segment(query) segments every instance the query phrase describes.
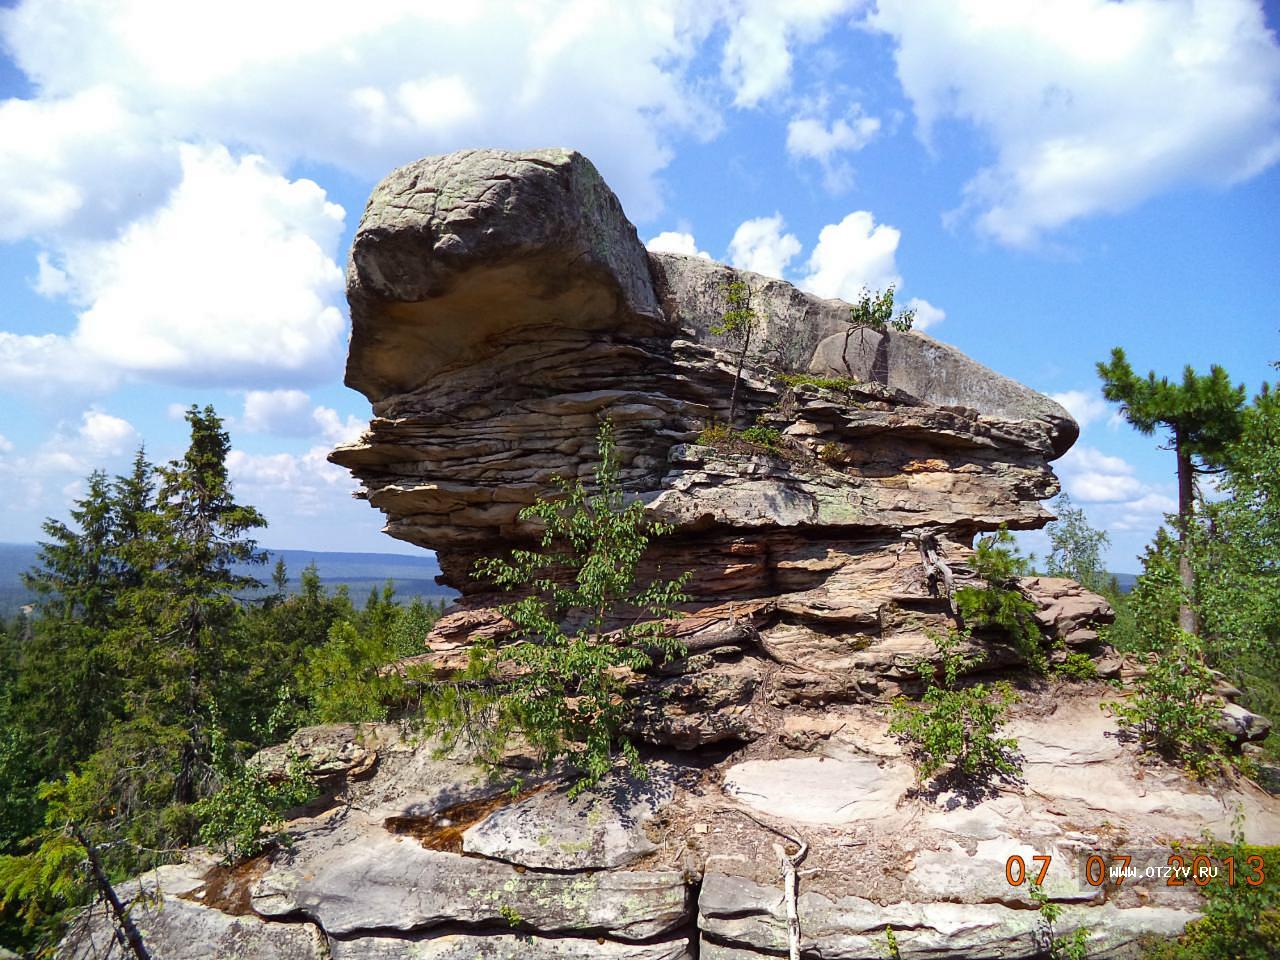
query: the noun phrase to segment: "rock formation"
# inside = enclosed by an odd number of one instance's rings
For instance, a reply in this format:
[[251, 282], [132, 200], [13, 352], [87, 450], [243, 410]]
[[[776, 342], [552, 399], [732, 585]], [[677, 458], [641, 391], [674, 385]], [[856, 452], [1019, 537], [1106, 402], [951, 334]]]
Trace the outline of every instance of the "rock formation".
[[[1088, 927], [1091, 956], [1125, 956], [1141, 934], [1171, 935], [1197, 914], [1195, 890], [1152, 881], [1095, 887], [1084, 876], [1087, 855], [1129, 852], [1163, 866], [1172, 839], [1227, 834], [1237, 805], [1255, 842], [1280, 842], [1280, 806], [1247, 782], [1210, 789], [1142, 760], [1099, 705], [1119, 694], [1101, 683], [1064, 684], [1027, 678], [1018, 651], [997, 634], [974, 633], [982, 671], [1023, 678], [1009, 730], [1022, 751], [1023, 783], [980, 795], [918, 796], [901, 745], [886, 732], [886, 705], [895, 694], [920, 692], [915, 663], [954, 622], [950, 591], [976, 579], [967, 562], [977, 533], [1041, 527], [1058, 486], [1049, 464], [1071, 446], [1079, 430], [1063, 408], [921, 333], [861, 330], [846, 341], [847, 304], [813, 297], [784, 282], [696, 258], [646, 252], [613, 193], [581, 154], [470, 151], [422, 160], [394, 172], [376, 188], [356, 234], [347, 277], [353, 327], [346, 382], [371, 400], [374, 416], [365, 435], [330, 458], [352, 470], [392, 536], [437, 551], [445, 582], [463, 595], [427, 639], [423, 660], [456, 664], [476, 636], [502, 636], [501, 597], [473, 574], [473, 563], [535, 536], [516, 515], [558, 477], [591, 477], [598, 419], [613, 419], [626, 490], [676, 529], [652, 545], [646, 569], [692, 570], [691, 603], [677, 627], [690, 655], [637, 687], [635, 733], [651, 750], [653, 777], [643, 785], [618, 775], [603, 793], [570, 801], [562, 786], [534, 779], [520, 798], [460, 757], [441, 759], [391, 725], [308, 729], [259, 760], [269, 765], [290, 751], [312, 756], [329, 778], [332, 807], [291, 823], [294, 845], [231, 870], [194, 858], [138, 880], [140, 924], [165, 957], [581, 958], [756, 960], [788, 949], [780, 857], [791, 837], [807, 843], [797, 902], [804, 956], [846, 960], [887, 956], [886, 925], [894, 928], [902, 957], [1011, 958], [1042, 955], [1044, 928], [1026, 887], [1006, 881], [1007, 858], [1052, 855], [1044, 889], [1065, 907], [1056, 932]], [[1111, 678], [1125, 667], [1098, 639], [1108, 605], [1069, 580], [1025, 578], [1050, 656], [1083, 651]], [[760, 319], [741, 380], [737, 421], [777, 429], [782, 440], [762, 447], [730, 436], [700, 444], [706, 426], [727, 417], [736, 368], [730, 342], [715, 333], [729, 279], [744, 281]], [[86, 957], [104, 922], [89, 914], [68, 939], [68, 956]], [[1262, 729], [1244, 710], [1241, 740]]]

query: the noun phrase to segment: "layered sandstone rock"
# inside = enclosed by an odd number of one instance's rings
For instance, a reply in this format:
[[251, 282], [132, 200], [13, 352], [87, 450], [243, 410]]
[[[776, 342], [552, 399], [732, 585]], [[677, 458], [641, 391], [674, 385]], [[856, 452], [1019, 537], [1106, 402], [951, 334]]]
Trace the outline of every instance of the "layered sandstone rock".
[[[420, 659], [445, 668], [461, 665], [474, 639], [503, 637], [502, 598], [472, 573], [474, 561], [531, 540], [535, 533], [516, 516], [559, 476], [591, 479], [599, 419], [614, 421], [625, 489], [675, 530], [652, 545], [644, 572], [692, 570], [686, 616], [673, 625], [689, 656], [635, 682], [632, 733], [648, 746], [654, 777], [645, 784], [617, 775], [599, 795], [572, 799], [552, 781], [487, 778], [463, 756], [445, 758], [389, 725], [308, 729], [258, 759], [269, 770], [293, 753], [311, 757], [324, 773], [332, 805], [290, 824], [294, 845], [231, 871], [179, 870], [141, 910], [160, 957], [219, 954], [264, 957], [758, 959], [787, 950], [779, 833], [808, 843], [798, 898], [803, 955], [858, 960], [888, 955], [884, 927], [893, 926], [903, 958], [1042, 956], [1045, 932], [1026, 889], [1006, 882], [1008, 857], [1053, 856], [1045, 891], [1065, 908], [1055, 933], [1089, 928], [1090, 956], [1124, 956], [1142, 935], [1176, 933], [1199, 909], [1195, 891], [1148, 882], [1098, 889], [1081, 874], [1089, 853], [1136, 852], [1157, 864], [1171, 840], [1229, 835], [1234, 809], [1243, 808], [1251, 840], [1280, 841], [1277, 803], [1247, 783], [1209, 789], [1142, 760], [1101, 706], [1121, 694], [1100, 684], [1064, 685], [1028, 677], [1018, 651], [999, 634], [977, 630], [967, 644], [983, 671], [1017, 679], [1022, 696], [1007, 730], [1021, 745], [1023, 780], [987, 790], [921, 795], [902, 746], [887, 735], [888, 701], [920, 690], [917, 662], [956, 621], [950, 592], [975, 580], [966, 562], [976, 533], [1039, 527], [1050, 518], [1040, 503], [1059, 489], [1049, 464], [1075, 441], [1077, 426], [1060, 406], [920, 333], [860, 331], [844, 343], [848, 304], [813, 297], [786, 283], [695, 258], [647, 254], [599, 173], [580, 154], [472, 151], [419, 161], [393, 173], [376, 190], [355, 237], [348, 279], [353, 331], [346, 381], [372, 401], [370, 430], [331, 456], [354, 473], [392, 536], [437, 551], [445, 581], [463, 596], [435, 628]], [[1108, 605], [1069, 580], [1026, 577], [1017, 586], [1034, 601], [1048, 654], [1091, 654], [1106, 676], [1123, 672], [1098, 637]], [[739, 441], [699, 443], [705, 426], [728, 418], [736, 358], [717, 334], [728, 279], [745, 281], [761, 319], [738, 390], [737, 426], [764, 423], [784, 437], [772, 450]], [[104, 931], [101, 913], [79, 924], [68, 956]], [[1236, 716], [1243, 740], [1261, 725]]]

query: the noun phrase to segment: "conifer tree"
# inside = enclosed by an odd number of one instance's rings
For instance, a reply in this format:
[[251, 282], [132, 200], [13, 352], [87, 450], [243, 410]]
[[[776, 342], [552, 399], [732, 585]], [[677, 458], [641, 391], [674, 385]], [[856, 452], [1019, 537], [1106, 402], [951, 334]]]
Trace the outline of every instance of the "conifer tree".
[[185, 414], [192, 433], [185, 457], [158, 468], [159, 486], [154, 510], [144, 516], [144, 559], [139, 586], [127, 595], [136, 620], [121, 638], [120, 652], [131, 668], [127, 672], [132, 679], [131, 699], [164, 726], [184, 729], [180, 768], [174, 784], [174, 801], [192, 803], [199, 791], [199, 781], [209, 773], [209, 708], [216, 703], [227, 675], [227, 646], [233, 641], [240, 595], [263, 586], [256, 578], [239, 572], [237, 565], [263, 563], [267, 557], [246, 534], [267, 524], [257, 509], [235, 502], [226, 463], [231, 441], [214, 409], [192, 406]]
[[1179, 537], [1182, 545], [1179, 570], [1185, 597], [1179, 613], [1180, 628], [1189, 633], [1198, 634], [1198, 619], [1194, 610], [1194, 575], [1188, 546], [1189, 528], [1195, 505], [1195, 475], [1217, 466], [1227, 446], [1241, 434], [1245, 387], [1232, 385], [1224, 368], [1213, 365], [1208, 375], [1200, 375], [1187, 365], [1180, 384], [1150, 372], [1145, 379], [1136, 375], [1120, 347], [1113, 350], [1110, 362], [1097, 364], [1105, 398], [1122, 404], [1122, 413], [1139, 432], [1150, 436], [1158, 427], [1168, 429], [1177, 464]]

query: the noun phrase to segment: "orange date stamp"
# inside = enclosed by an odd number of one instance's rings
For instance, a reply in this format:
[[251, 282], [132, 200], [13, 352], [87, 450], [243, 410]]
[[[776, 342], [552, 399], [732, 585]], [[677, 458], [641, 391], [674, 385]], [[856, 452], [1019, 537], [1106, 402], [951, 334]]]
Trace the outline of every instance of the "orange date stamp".
[[[1189, 884], [1202, 887], [1214, 882], [1224, 882], [1229, 886], [1243, 885], [1258, 887], [1266, 881], [1266, 865], [1263, 856], [1251, 855], [1237, 859], [1234, 855], [1218, 858], [1202, 853], [1160, 852], [1139, 854], [1092, 853], [1082, 856], [1080, 876], [1090, 887], [1101, 887], [1108, 884], [1118, 887], [1127, 882], [1163, 882], [1166, 886], [1177, 887]], [[1044, 886], [1054, 858], [1048, 854], [1028, 857], [1017, 855], [1008, 856], [1005, 866], [1005, 878], [1010, 886], [1018, 887], [1028, 883]]]

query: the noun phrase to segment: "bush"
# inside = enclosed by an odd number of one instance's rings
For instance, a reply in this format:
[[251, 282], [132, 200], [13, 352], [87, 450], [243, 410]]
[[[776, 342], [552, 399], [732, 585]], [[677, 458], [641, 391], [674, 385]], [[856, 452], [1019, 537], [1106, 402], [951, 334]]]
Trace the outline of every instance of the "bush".
[[790, 387], [810, 386], [815, 388], [839, 392], [844, 392], [856, 388], [862, 382], [852, 377], [839, 377], [821, 376], [809, 373], [791, 373], [779, 375], [778, 380]]
[[1216, 679], [1203, 662], [1201, 643], [1195, 636], [1178, 631], [1179, 636], [1148, 668], [1147, 672], [1136, 684], [1136, 694], [1130, 701], [1106, 703], [1103, 707], [1112, 711], [1122, 724], [1134, 732], [1145, 746], [1181, 766], [1192, 776], [1205, 779], [1222, 771], [1228, 737], [1221, 727], [1221, 712], [1213, 692]]
[[1062, 908], [1060, 904], [1052, 901], [1039, 884], [1033, 881], [1030, 886], [1030, 896], [1037, 903], [1040, 927], [1039, 935], [1042, 943], [1046, 949], [1049, 960], [1085, 960], [1087, 954], [1088, 928], [1077, 928], [1070, 937], [1056, 937], [1055, 923], [1061, 918]]
[[399, 672], [384, 669], [395, 657], [397, 652], [389, 639], [374, 632], [362, 632], [348, 620], [340, 620], [332, 626], [324, 643], [308, 651], [298, 673], [299, 693], [310, 702], [309, 720], [316, 723], [381, 721], [387, 718], [392, 704], [405, 698], [407, 691], [404, 679]]
[[462, 675], [428, 685], [424, 704], [426, 727], [450, 748], [463, 739], [482, 762], [495, 765], [510, 742], [520, 737], [537, 751], [545, 766], [564, 760], [576, 773], [571, 796], [598, 783], [621, 757], [636, 775], [645, 775], [637, 748], [626, 732], [633, 713], [630, 682], [657, 664], [686, 655], [684, 647], [672, 636], [667, 623], [688, 598], [681, 591], [689, 575], [637, 585], [637, 567], [652, 537], [668, 533], [671, 527], [649, 521], [639, 500], [627, 503], [620, 483], [612, 427], [606, 420], [597, 434], [600, 461], [595, 471], [596, 493], [588, 493], [581, 481], [558, 480], [561, 497], [538, 500], [520, 512], [520, 519], [542, 524], [541, 550], [514, 549], [508, 557], [477, 561], [476, 574], [519, 597], [499, 609], [514, 627], [502, 644], [486, 640], [472, 647], [470, 665]]
[[918, 662], [917, 668], [927, 687], [920, 706], [899, 695], [893, 702], [889, 731], [910, 745], [909, 754], [920, 780], [928, 780], [948, 768], [966, 779], [977, 780], [1016, 776], [1020, 768], [1016, 756], [1017, 740], [995, 736], [1006, 718], [1008, 707], [1018, 699], [1009, 684], [1003, 681], [990, 685], [978, 683], [963, 687], [958, 686], [958, 676], [975, 662], [958, 652], [957, 647], [968, 636], [952, 632], [945, 638], [933, 637], [942, 665], [940, 683], [935, 666], [927, 661]]
[[1032, 670], [1043, 675], [1048, 672], [1048, 661], [1042, 648], [1042, 634], [1035, 618], [1036, 606], [1015, 587], [1016, 578], [1027, 571], [1026, 561], [1016, 551], [1012, 536], [1002, 526], [993, 536], [979, 540], [971, 561], [974, 572], [988, 584], [984, 587], [961, 586], [955, 593], [956, 606], [966, 627], [970, 629], [997, 629], [1009, 639]]
[[222, 852], [229, 863], [254, 856], [276, 842], [286, 841], [281, 831], [284, 812], [302, 805], [315, 797], [316, 789], [310, 766], [294, 757], [289, 758], [284, 779], [273, 783], [259, 767], [247, 764], [234, 755], [220, 734], [214, 736], [214, 748], [222, 782], [220, 789], [193, 805], [193, 812], [201, 822], [199, 833], [201, 841]]
[[[1270, 960], [1280, 955], [1280, 883], [1266, 867], [1280, 861], [1280, 848], [1246, 845], [1238, 821], [1230, 843], [1210, 843], [1206, 849], [1219, 868], [1219, 876], [1198, 889], [1204, 897], [1202, 918], [1188, 925], [1183, 935], [1175, 941], [1153, 945], [1144, 954], [1144, 960]], [[1249, 856], [1261, 857], [1264, 868], [1264, 881], [1255, 887], [1244, 881], [1255, 876], [1248, 862]], [[1231, 857], [1235, 865], [1234, 884], [1228, 883], [1223, 862]]]
[[781, 432], [774, 428], [759, 424], [738, 430], [725, 423], [714, 423], [702, 430], [698, 438], [698, 444], [724, 450], [732, 450], [733, 446], [739, 443], [762, 449], [773, 455], [784, 455], [784, 440]]

